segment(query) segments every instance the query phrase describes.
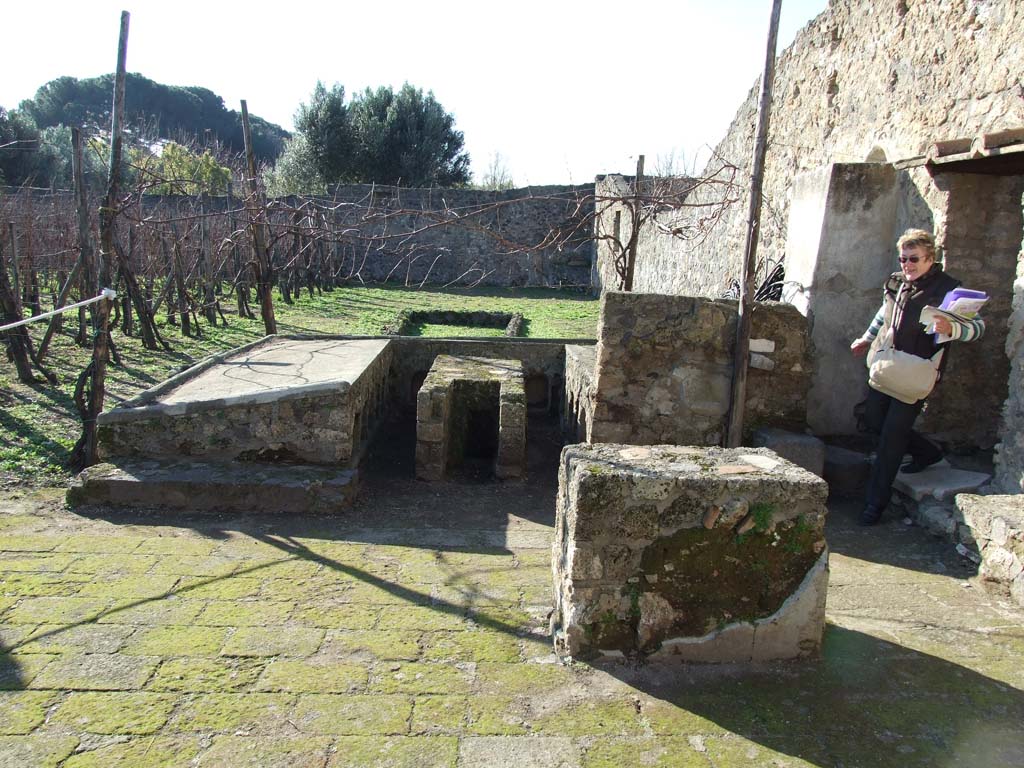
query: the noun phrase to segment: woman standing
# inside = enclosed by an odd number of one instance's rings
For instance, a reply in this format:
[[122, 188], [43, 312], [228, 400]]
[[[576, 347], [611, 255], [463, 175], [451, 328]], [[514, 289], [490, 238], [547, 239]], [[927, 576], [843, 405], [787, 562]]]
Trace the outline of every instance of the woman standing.
[[[911, 228], [898, 239], [900, 271], [893, 273], [885, 283], [882, 306], [863, 335], [850, 344], [854, 356], [863, 356], [892, 330], [891, 341], [894, 349], [922, 358], [933, 358], [942, 350], [937, 366], [940, 378], [948, 355], [949, 342], [937, 343], [934, 334], [926, 331], [920, 322], [921, 310], [926, 306], [938, 307], [948, 292], [960, 285], [959, 281], [944, 272], [941, 264], [935, 263], [934, 237], [927, 231]], [[871, 387], [868, 394], [865, 413], [868, 428], [878, 437], [877, 453], [870, 472], [865, 506], [860, 518], [860, 525], [877, 524], [890, 500], [892, 485], [905, 452], [909, 452], [912, 460], [901, 468], [907, 473], [919, 472], [941, 460], [942, 450], [911, 428], [926, 398], [907, 403]], [[984, 323], [979, 316], [964, 323], [939, 317], [934, 324], [934, 331], [958, 341], [972, 341], [984, 334]]]

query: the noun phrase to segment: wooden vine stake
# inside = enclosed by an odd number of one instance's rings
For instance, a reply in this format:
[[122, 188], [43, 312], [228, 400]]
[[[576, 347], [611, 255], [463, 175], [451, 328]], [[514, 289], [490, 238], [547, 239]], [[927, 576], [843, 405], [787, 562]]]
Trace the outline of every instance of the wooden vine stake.
[[762, 189], [773, 88], [778, 29], [782, 0], [773, 0], [765, 63], [759, 105], [758, 123], [753, 158], [748, 216], [748, 225], [742, 273], [731, 395], [731, 401], [725, 447], [736, 447], [741, 444], [745, 412], [746, 386], [749, 361], [749, 348], [757, 250], [759, 237]]
[[[123, 125], [127, 45], [130, 13], [122, 10], [116, 72], [114, 86], [107, 190], [100, 213], [99, 289], [110, 287], [111, 277], [111, 263], [114, 253], [115, 224], [117, 216], [123, 143]], [[106, 298], [95, 305], [94, 322], [93, 354], [91, 363], [79, 377], [75, 392], [75, 401], [82, 418], [83, 432], [72, 453], [71, 462], [74, 466], [87, 467], [97, 463], [97, 417], [103, 411], [106, 367], [109, 351], [109, 323], [112, 301]]]
[[247, 207], [255, 257], [256, 287], [266, 334], [273, 335], [277, 333], [277, 329], [272, 296], [272, 269], [267, 250], [264, 226], [266, 215], [266, 208], [259, 193], [258, 179], [246, 100], [242, 100], [241, 105], [248, 185]]

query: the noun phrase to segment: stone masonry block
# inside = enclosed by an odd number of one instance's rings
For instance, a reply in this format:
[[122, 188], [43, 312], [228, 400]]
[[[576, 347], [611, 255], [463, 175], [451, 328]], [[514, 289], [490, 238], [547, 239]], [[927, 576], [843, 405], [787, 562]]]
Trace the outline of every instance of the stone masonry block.
[[597, 444], [567, 446], [562, 453], [552, 566], [555, 583], [555, 607], [552, 620], [556, 651], [565, 657], [615, 653], [676, 656], [703, 661], [737, 661], [801, 657], [817, 653], [821, 640], [828, 569], [824, 532], [826, 485], [820, 478], [764, 448], [733, 449]]
[[955, 498], [956, 507], [963, 516], [965, 526], [969, 528], [981, 555], [980, 576], [1002, 592], [1009, 591], [1011, 598], [1024, 607], [1024, 494], [983, 496], [971, 494], [958, 494]]
[[768, 448], [789, 461], [819, 476], [823, 475], [825, 459], [825, 446], [823, 441], [811, 435], [801, 434], [775, 428], [767, 428], [755, 430], [751, 445]]

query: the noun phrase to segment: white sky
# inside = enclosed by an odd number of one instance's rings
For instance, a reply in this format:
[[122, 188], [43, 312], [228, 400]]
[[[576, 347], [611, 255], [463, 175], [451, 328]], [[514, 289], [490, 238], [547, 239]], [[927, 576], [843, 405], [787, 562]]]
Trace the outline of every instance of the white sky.
[[[367, 2], [238, 3], [152, 0], [70, 0], [66, 2], [19, 0], [0, 10], [4, 40], [0, 50], [0, 105], [10, 109], [57, 76], [92, 77], [115, 70], [120, 10], [131, 12], [127, 68], [164, 84], [205, 86], [222, 97], [230, 110], [247, 98], [250, 112], [291, 130], [294, 110], [308, 98], [317, 80], [342, 83], [350, 94], [367, 86], [411, 84], [433, 92], [464, 133], [476, 177], [482, 176], [497, 151], [517, 184], [585, 183], [600, 173], [632, 173], [638, 154], [646, 154], [648, 173], [672, 152], [702, 166], [707, 146], [716, 144], [763, 67], [771, 0], [675, 0], [671, 2], [612, 3], [605, 0], [519, 0], [514, 3], [406, 0]], [[778, 52], [788, 46], [798, 30], [827, 6], [827, 0], [783, 0]]]

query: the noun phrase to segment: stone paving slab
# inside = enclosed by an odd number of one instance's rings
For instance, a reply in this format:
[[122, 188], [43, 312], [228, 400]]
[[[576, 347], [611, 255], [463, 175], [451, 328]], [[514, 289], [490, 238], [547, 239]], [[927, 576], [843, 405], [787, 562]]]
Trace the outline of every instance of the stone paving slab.
[[[447, 483], [437, 495], [413, 482], [384, 484], [370, 473], [366, 497], [344, 517], [182, 514], [172, 520], [145, 510], [90, 509], [88, 517], [65, 509], [59, 492], [1, 501], [0, 563], [0, 766], [318, 766], [632, 766], [844, 766], [1024, 766], [1024, 615], [1018, 606], [983, 590], [971, 565], [921, 530], [890, 522], [867, 530], [855, 526], [857, 503], [832, 505], [827, 533], [832, 551], [827, 627], [821, 659], [778, 664], [637, 666], [627, 660], [564, 666], [554, 660], [547, 631], [554, 488]], [[37, 594], [39, 585], [64, 586], [53, 594]]]

